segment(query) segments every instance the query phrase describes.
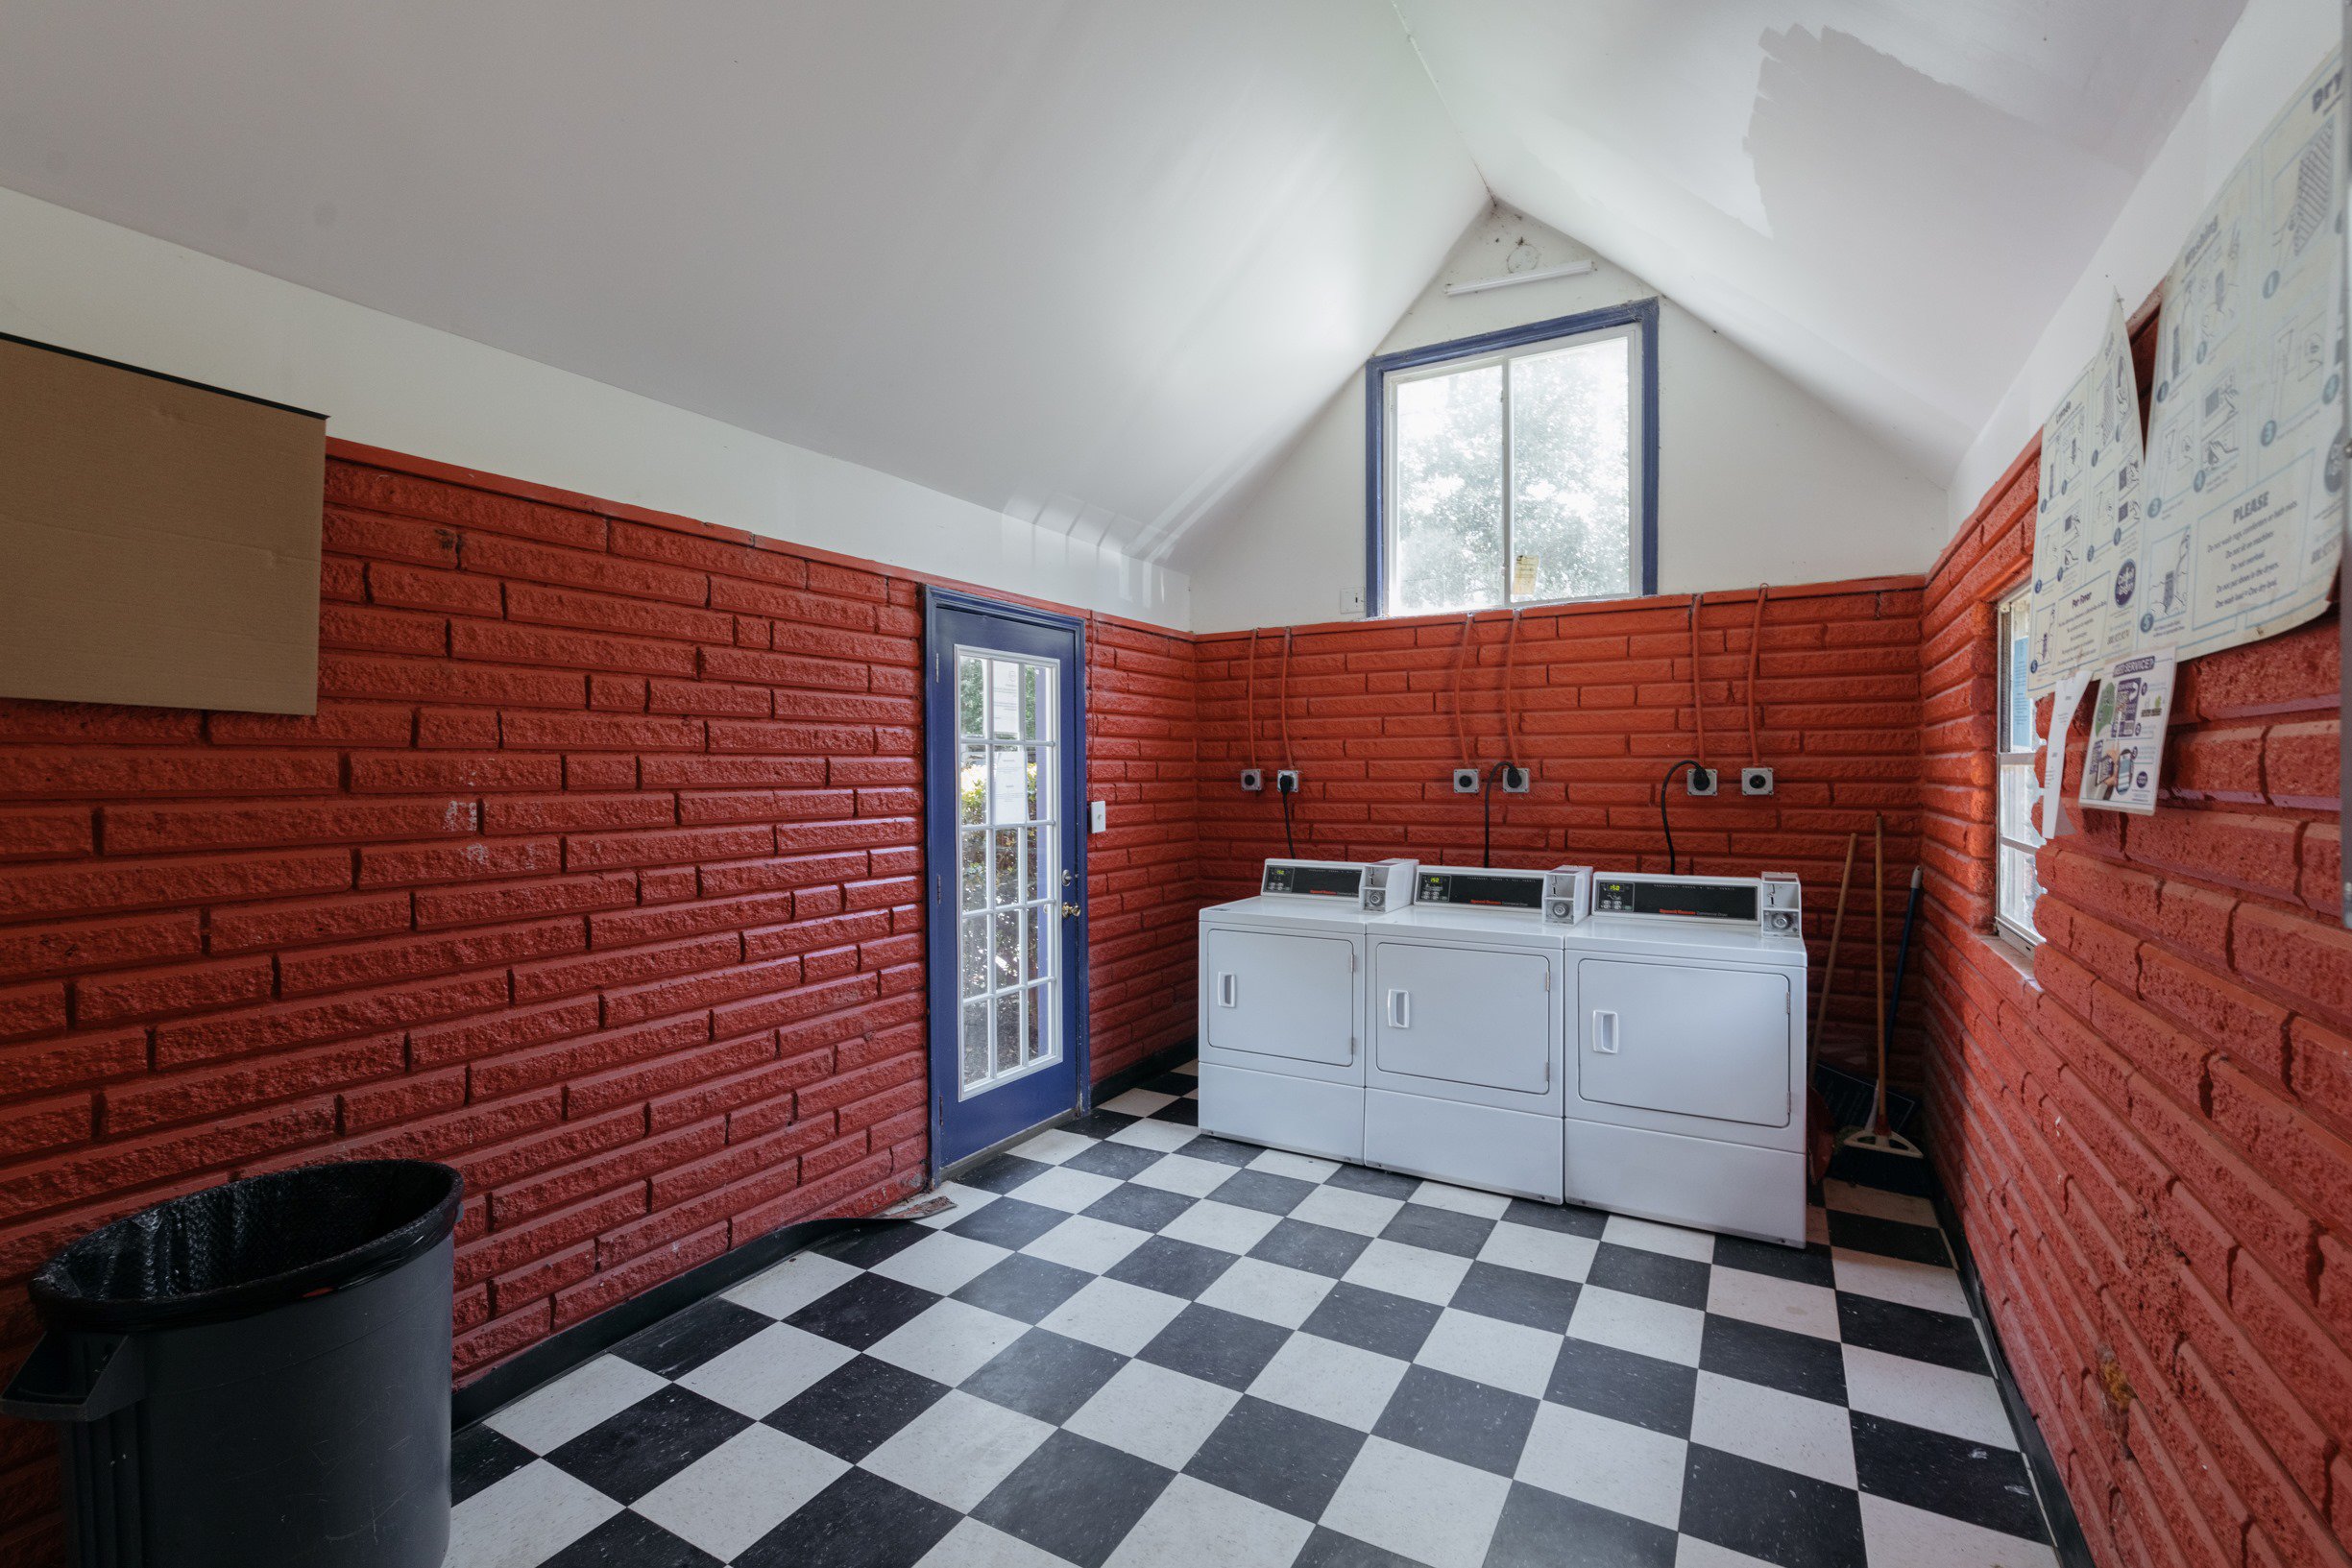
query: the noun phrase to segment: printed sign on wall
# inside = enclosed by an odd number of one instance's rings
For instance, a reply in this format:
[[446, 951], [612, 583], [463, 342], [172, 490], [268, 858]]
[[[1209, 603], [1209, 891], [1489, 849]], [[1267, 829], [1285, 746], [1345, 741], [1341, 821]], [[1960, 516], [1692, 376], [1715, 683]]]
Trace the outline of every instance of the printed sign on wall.
[[2125, 321], [2119, 303], [2111, 305], [2109, 325], [2099, 351], [2050, 417], [2043, 439], [2030, 599], [2030, 636], [2025, 679], [2033, 697], [2051, 690], [2060, 679], [2139, 646], [2134, 619], [2142, 597], [2139, 578], [2142, 528], [2140, 487], [2144, 467], [2140, 406]]

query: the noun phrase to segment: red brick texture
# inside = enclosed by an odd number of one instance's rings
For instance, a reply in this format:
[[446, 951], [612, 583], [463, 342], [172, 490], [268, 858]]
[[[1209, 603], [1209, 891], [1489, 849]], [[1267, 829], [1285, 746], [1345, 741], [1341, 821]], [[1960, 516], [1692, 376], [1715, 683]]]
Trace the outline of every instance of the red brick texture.
[[2038, 454], [2028, 451], [1988, 496], [1929, 575], [1925, 601], [1925, 705], [1947, 722], [1928, 729], [1925, 827], [1930, 895], [1926, 959], [1933, 1152], [1983, 1277], [1994, 1319], [2099, 1562], [2120, 1565], [2343, 1565], [2352, 1512], [2352, 940], [2338, 927], [2338, 622], [2332, 617], [2277, 639], [2197, 661], [2182, 671], [2159, 812], [2144, 819], [2098, 812], [2040, 853], [2042, 945], [2028, 961], [1990, 936], [1994, 603], [2027, 568]]
[[[1478, 862], [1482, 834], [1479, 798], [1452, 793], [1452, 767], [1514, 755], [1534, 770], [1531, 794], [1494, 795], [1493, 863], [1533, 868], [1564, 862], [1665, 870], [1658, 794], [1666, 766], [1699, 749], [1692, 697], [1692, 602], [1684, 596], [1525, 612], [1513, 638], [1509, 615], [1487, 614], [1466, 633], [1461, 616], [1302, 628], [1291, 639], [1286, 708], [1282, 630], [1257, 635], [1253, 683], [1249, 633], [1198, 639], [1201, 859], [1210, 902], [1249, 892], [1264, 856], [1284, 854], [1282, 812], [1271, 770], [1295, 763], [1303, 781], [1293, 806], [1299, 856]], [[1868, 857], [1874, 816], [1885, 817], [1888, 966], [1920, 838], [1920, 579], [1901, 578], [1776, 589], [1765, 593], [1757, 649], [1757, 591], [1709, 593], [1698, 608], [1698, 657], [1709, 764], [1727, 769], [1717, 797], [1689, 799], [1677, 780], [1669, 809], [1685, 870], [1736, 874], [1786, 869], [1804, 877], [1813, 964], [1823, 965], [1847, 833], [1862, 833], [1826, 1047], [1831, 1058], [1861, 1065], [1872, 1035]], [[1776, 768], [1775, 795], [1742, 797], [1735, 767], [1748, 760], [1751, 650], [1758, 761]], [[1898, 1075], [1915, 1079], [1914, 1030], [1899, 1032]], [[1269, 771], [1263, 795], [1243, 793], [1236, 775], [1253, 762]]]
[[[456, 1266], [459, 1378], [785, 1222], [879, 1209], [922, 1183], [926, 1151], [918, 578], [710, 527], [338, 445], [327, 468], [319, 714], [311, 718], [0, 702], [0, 1363], [12, 1367], [35, 1332], [21, 1282], [61, 1242], [133, 1208], [237, 1174], [326, 1158], [404, 1154], [451, 1161], [468, 1179]], [[1191, 1029], [1193, 717], [1190, 639], [1099, 616], [1089, 622], [1090, 795], [1110, 801], [1112, 830], [1090, 840], [1092, 1049], [1099, 1075], [1184, 1037]], [[54, 1552], [55, 1483], [42, 1428], [0, 1422], [0, 1561]]]

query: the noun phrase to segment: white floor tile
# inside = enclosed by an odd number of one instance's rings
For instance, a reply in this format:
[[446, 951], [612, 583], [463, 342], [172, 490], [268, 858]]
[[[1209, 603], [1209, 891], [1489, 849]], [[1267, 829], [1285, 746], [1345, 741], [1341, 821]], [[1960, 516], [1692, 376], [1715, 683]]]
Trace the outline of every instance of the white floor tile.
[[1202, 1303], [1292, 1329], [1299, 1328], [1335, 1284], [1330, 1278], [1244, 1256], [1197, 1297]]
[[942, 1299], [928, 1308], [871, 1346], [866, 1354], [954, 1387], [1028, 1332], [1026, 1324], [953, 1299]]
[[1026, 1254], [1098, 1274], [1111, 1267], [1150, 1238], [1144, 1232], [1081, 1216], [1074, 1216], [1033, 1240], [1022, 1249]]
[[605, 1354], [489, 1415], [484, 1424], [536, 1453], [544, 1454], [572, 1439], [664, 1387], [664, 1379], [618, 1357]]
[[1342, 1168], [1337, 1162], [1289, 1151], [1270, 1148], [1262, 1150], [1251, 1159], [1248, 1168], [1319, 1184], [1325, 1181]]
[[456, 1507], [452, 1513], [450, 1541], [444, 1568], [533, 1568], [620, 1510], [621, 1506], [546, 1461], [536, 1461], [503, 1478]]
[[1688, 1259], [1704, 1263], [1712, 1261], [1714, 1248], [1713, 1234], [1625, 1216], [1613, 1215], [1607, 1220], [1602, 1241], [1609, 1242]]
[[1117, 1281], [1097, 1277], [1042, 1320], [1040, 1327], [1131, 1357], [1142, 1349], [1187, 1305], [1180, 1299]]
[[1776, 1565], [1689, 1535], [1682, 1535], [1678, 1537], [1674, 1568], [1776, 1568]]
[[1589, 1238], [1504, 1222], [1496, 1224], [1478, 1256], [1482, 1262], [1581, 1283], [1588, 1274], [1599, 1243]]
[[1160, 1495], [1110, 1556], [1105, 1568], [1288, 1568], [1314, 1529], [1308, 1521], [1181, 1474]]
[[1424, 1180], [1412, 1195], [1410, 1201], [1480, 1218], [1499, 1218], [1506, 1213], [1512, 1200], [1505, 1195], [1455, 1186], [1433, 1180]]
[[1339, 1187], [1320, 1186], [1292, 1212], [1292, 1218], [1369, 1237], [1377, 1237], [1403, 1206], [1402, 1201]]
[[1023, 1159], [1057, 1165], [1093, 1147], [1095, 1141], [1079, 1134], [1056, 1128], [1041, 1133], [1011, 1149], [1011, 1153]]
[[1181, 1469], [1227, 1414], [1240, 1396], [1230, 1389], [1141, 1361], [1129, 1361], [1065, 1425], [1068, 1430], [1171, 1469]]
[[974, 1508], [1054, 1432], [1052, 1427], [1030, 1416], [953, 1389], [861, 1460], [861, 1467], [922, 1495], [963, 1512]]
[[801, 1252], [722, 1292], [724, 1298], [781, 1320], [851, 1280], [861, 1273], [856, 1267], [816, 1252]]
[[1006, 1248], [940, 1230], [875, 1265], [870, 1272], [944, 1295], [950, 1294], [1011, 1254]]
[[953, 1206], [942, 1212], [917, 1219], [915, 1223], [936, 1229], [953, 1225], [998, 1197], [998, 1194], [951, 1181], [941, 1184], [934, 1195], [948, 1196]]
[[1707, 1311], [1716, 1315], [1833, 1340], [1841, 1337], [1835, 1293], [1831, 1288], [1786, 1280], [1717, 1265], [1710, 1272]]
[[1069, 1568], [1065, 1560], [966, 1516], [921, 1559], [916, 1568]]
[[1404, 1362], [1310, 1334], [1298, 1334], [1286, 1340], [1249, 1387], [1250, 1394], [1364, 1432], [1371, 1431], [1408, 1368]]
[[1561, 1348], [1562, 1336], [1451, 1308], [1444, 1311], [1415, 1359], [1418, 1363], [1485, 1384], [1540, 1399], [1544, 1393]]
[[1949, 1268], [1840, 1248], [1832, 1251], [1834, 1276], [1837, 1290], [1910, 1306], [1965, 1316], [1970, 1315], [1967, 1298], [1955, 1272]]
[[1055, 1166], [1024, 1183], [1012, 1194], [1024, 1201], [1075, 1213], [1084, 1209], [1121, 1185], [1112, 1177]]
[[1843, 1349], [1849, 1406], [1855, 1411], [2003, 1448], [2014, 1449], [2018, 1444], [1994, 1381], [1991, 1377], [1846, 1344]]
[[2055, 1568], [2057, 1559], [2051, 1548], [1866, 1493], [1859, 1499], [1865, 1546], [1873, 1563], [1900, 1564], [1903, 1568]]
[[1195, 1197], [1205, 1196], [1228, 1180], [1233, 1172], [1230, 1167], [1179, 1154], [1167, 1154], [1130, 1179], [1133, 1185], [1173, 1192]]
[[1111, 1135], [1106, 1141], [1166, 1152], [1180, 1149], [1200, 1135], [1200, 1128], [1176, 1122], [1150, 1121], [1139, 1121]]
[[779, 1321], [677, 1378], [678, 1385], [757, 1420], [763, 1418], [854, 1357], [854, 1351], [835, 1341]]
[[1328, 1528], [1439, 1568], [1479, 1568], [1512, 1484], [1506, 1478], [1371, 1436], [1342, 1484], [1320, 1522]]
[[1128, 1090], [1099, 1107], [1116, 1113], [1142, 1118], [1148, 1118], [1174, 1101], [1177, 1097], [1140, 1088]]
[[1759, 1462], [1850, 1488], [1857, 1484], [1851, 1425], [1846, 1409], [1753, 1383], [1700, 1371], [1690, 1440]]
[[850, 1468], [837, 1457], [764, 1425], [754, 1425], [743, 1430], [635, 1502], [635, 1511], [723, 1561], [742, 1552]]
[[1581, 1291], [1567, 1332], [1572, 1337], [1695, 1367], [1699, 1363], [1705, 1315], [1701, 1311], [1588, 1285]]
[[1343, 1277], [1350, 1283], [1440, 1305], [1449, 1301], [1469, 1268], [1468, 1259], [1383, 1240], [1372, 1240]]
[[1625, 1515], [1673, 1529], [1680, 1519], [1686, 1445], [1684, 1440], [1582, 1411], [1546, 1402], [1540, 1407], [1515, 1474], [1519, 1481]]
[[1255, 1246], [1280, 1220], [1277, 1216], [1206, 1199], [1197, 1203], [1161, 1228], [1159, 1235], [1243, 1255]]
[[1855, 1185], [1832, 1179], [1822, 1184], [1827, 1208], [1933, 1228], [1939, 1226], [1933, 1203], [1926, 1197]]
[[1198, 1063], [1196, 1059], [1187, 1061], [1170, 1070], [1175, 1073], [1188, 1076], [1198, 1077]]

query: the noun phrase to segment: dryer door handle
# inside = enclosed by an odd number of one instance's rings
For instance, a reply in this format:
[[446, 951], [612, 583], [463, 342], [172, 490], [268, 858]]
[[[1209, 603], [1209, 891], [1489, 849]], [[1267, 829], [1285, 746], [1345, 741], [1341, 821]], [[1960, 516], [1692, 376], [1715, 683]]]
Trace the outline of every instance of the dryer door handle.
[[1596, 1053], [1619, 1054], [1619, 1020], [1616, 1011], [1596, 1009], [1592, 1012], [1592, 1048]]
[[1228, 1008], [1237, 1006], [1237, 975], [1233, 972], [1220, 972], [1218, 976], [1218, 993], [1219, 1004]]
[[1387, 1024], [1392, 1028], [1402, 1029], [1410, 1027], [1410, 1002], [1409, 992], [1400, 988], [1391, 988], [1386, 994]]

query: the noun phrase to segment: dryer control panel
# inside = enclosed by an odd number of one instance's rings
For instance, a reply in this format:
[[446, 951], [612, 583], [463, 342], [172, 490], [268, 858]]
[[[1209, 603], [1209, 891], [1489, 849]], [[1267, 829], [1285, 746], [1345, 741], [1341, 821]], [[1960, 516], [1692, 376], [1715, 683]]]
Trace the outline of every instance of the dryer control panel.
[[1266, 895], [1321, 899], [1374, 912], [1402, 907], [1411, 902], [1415, 860], [1392, 859], [1373, 862], [1327, 862], [1293, 859], [1268, 859], [1263, 866], [1260, 892]]
[[1644, 874], [1599, 874], [1592, 880], [1591, 910], [1597, 914], [1622, 914], [1752, 925], [1768, 933], [1795, 935], [1801, 931], [1801, 887], [1795, 876], [1776, 872], [1757, 878], [1719, 878]]
[[1415, 881], [1414, 903], [1418, 905], [1524, 911], [1534, 916], [1543, 911], [1546, 872], [1479, 868], [1422, 867]]

